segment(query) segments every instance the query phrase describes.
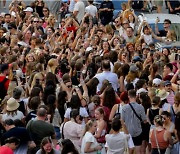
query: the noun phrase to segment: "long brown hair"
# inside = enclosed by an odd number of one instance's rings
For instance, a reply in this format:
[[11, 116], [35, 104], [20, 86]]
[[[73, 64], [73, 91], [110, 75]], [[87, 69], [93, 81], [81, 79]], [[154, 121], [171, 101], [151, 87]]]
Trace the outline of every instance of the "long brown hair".
[[[46, 152], [43, 147], [45, 145], [48, 143], [51, 143], [52, 145], [52, 139], [51, 141], [50, 137], [47, 137], [43, 138], [43, 139], [41, 143], [41, 151], [42, 149], [41, 154], [46, 154]], [[49, 153], [47, 154], [54, 154], [54, 151], [52, 147], [52, 151]]]

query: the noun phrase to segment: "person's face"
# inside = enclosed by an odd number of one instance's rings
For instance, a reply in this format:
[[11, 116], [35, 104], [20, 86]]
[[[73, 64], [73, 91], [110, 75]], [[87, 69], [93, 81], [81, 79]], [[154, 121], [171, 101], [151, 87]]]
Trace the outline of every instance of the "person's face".
[[121, 57], [122, 60], [126, 60], [127, 56], [126, 52], [125, 54], [124, 52]]
[[97, 35], [100, 37], [98, 38], [102, 38], [103, 32], [99, 31], [98, 30]]
[[38, 25], [41, 26], [43, 25], [43, 19], [42, 21], [40, 18], [39, 23]]
[[12, 16], [9, 15], [5, 16], [5, 21], [6, 23], [10, 23], [11, 19], [11, 17]]
[[0, 30], [0, 38], [3, 36], [4, 32], [3, 30]]
[[95, 116], [96, 120], [99, 120], [102, 116], [98, 110], [95, 110]]
[[51, 35], [53, 32], [51, 28], [48, 28], [47, 30], [47, 34]]
[[115, 47], [118, 43], [119, 45], [119, 39], [117, 38], [115, 38], [113, 42], [113, 43]]
[[67, 88], [72, 89], [72, 83], [71, 82], [67, 82], [66, 84]]
[[65, 23], [65, 20], [63, 18], [61, 21], [61, 27], [64, 27]]
[[128, 37], [132, 37], [133, 33], [132, 29], [131, 28], [127, 28], [126, 32]]
[[144, 30], [144, 34], [149, 35], [150, 33], [150, 32], [149, 28], [145, 28]]
[[37, 27], [39, 22], [39, 19], [38, 18], [34, 18], [33, 23], [33, 25]]
[[28, 62], [33, 62], [34, 60], [33, 54], [32, 56], [30, 53], [30, 56], [29, 54], [27, 58]]
[[170, 55], [169, 54], [167, 49], [165, 47], [163, 50], [163, 54], [166, 56]]
[[49, 13], [47, 9], [45, 8], [43, 8], [43, 12], [44, 16], [47, 16]]
[[118, 26], [120, 26], [121, 23], [120, 20], [116, 19], [115, 21], [115, 25]]
[[168, 67], [164, 66], [164, 73], [168, 74], [170, 71], [170, 69]]
[[103, 48], [104, 50], [108, 50], [109, 47], [108, 42], [103, 42]]
[[132, 21], [134, 20], [134, 17], [131, 13], [129, 16], [129, 20]]
[[91, 128], [92, 133], [95, 133], [97, 129], [97, 122], [94, 122]]
[[46, 153], [50, 153], [52, 150], [52, 144], [50, 143], [48, 143], [43, 146], [43, 147], [46, 152]]
[[128, 47], [128, 51], [133, 52], [134, 50], [134, 46], [133, 45], [129, 45]]
[[30, 40], [31, 36], [31, 31], [27, 31], [25, 35], [25, 38], [29, 38]]
[[10, 143], [9, 145], [12, 150], [14, 150], [19, 146], [14, 143]]
[[166, 87], [165, 85], [165, 90], [168, 92], [172, 91], [171, 90], [171, 85], [167, 85]]
[[97, 44], [99, 40], [99, 39], [96, 35], [94, 38], [94, 43]]
[[170, 26], [171, 25], [167, 22], [164, 22], [163, 25], [164, 28], [169, 28]]
[[125, 30], [129, 25], [128, 21], [125, 22], [122, 23], [124, 24], [122, 24]]
[[165, 123], [166, 123], [171, 119], [166, 116], [167, 115], [162, 115], [164, 122]]

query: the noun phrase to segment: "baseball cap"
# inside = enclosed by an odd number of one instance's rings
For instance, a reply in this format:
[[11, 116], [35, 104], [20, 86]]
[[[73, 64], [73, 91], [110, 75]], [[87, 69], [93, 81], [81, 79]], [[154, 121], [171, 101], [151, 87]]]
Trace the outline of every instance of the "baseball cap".
[[134, 56], [132, 61], [135, 62], [141, 61], [140, 62], [143, 60], [138, 56]]
[[33, 12], [33, 9], [31, 7], [28, 7], [22, 11], [26, 12]]
[[164, 83], [165, 86], [170, 85], [171, 85], [171, 82], [168, 80], [167, 79]]
[[130, 66], [130, 70], [131, 72], [135, 72], [139, 71], [139, 68], [134, 64]]
[[153, 79], [153, 84], [158, 86], [158, 84], [159, 86], [162, 80], [158, 78], [154, 78], [156, 79]]

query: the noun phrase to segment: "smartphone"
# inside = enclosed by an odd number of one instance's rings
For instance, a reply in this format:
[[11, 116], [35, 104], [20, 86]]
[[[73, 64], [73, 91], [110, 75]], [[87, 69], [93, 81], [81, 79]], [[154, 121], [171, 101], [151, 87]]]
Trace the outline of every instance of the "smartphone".
[[175, 61], [176, 61], [180, 60], [179, 56], [180, 55], [176, 53], [175, 56]]
[[79, 79], [81, 75], [82, 72], [81, 71], [77, 71], [77, 78]]
[[114, 33], [115, 35], [119, 35], [119, 31], [117, 30], [115, 30]]

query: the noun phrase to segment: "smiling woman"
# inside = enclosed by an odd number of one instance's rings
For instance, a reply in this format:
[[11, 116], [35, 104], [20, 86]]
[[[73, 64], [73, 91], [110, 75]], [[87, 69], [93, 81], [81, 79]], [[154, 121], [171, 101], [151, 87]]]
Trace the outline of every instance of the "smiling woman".
[[56, 154], [60, 154], [60, 152], [58, 150], [54, 149], [53, 150], [52, 142], [50, 138], [51, 137], [46, 137], [42, 140], [41, 145], [41, 149], [36, 152], [36, 154], [46, 154], [44, 153], [49, 154], [51, 153]]

